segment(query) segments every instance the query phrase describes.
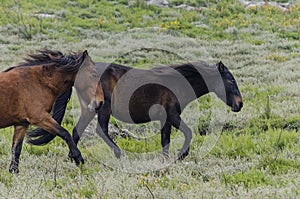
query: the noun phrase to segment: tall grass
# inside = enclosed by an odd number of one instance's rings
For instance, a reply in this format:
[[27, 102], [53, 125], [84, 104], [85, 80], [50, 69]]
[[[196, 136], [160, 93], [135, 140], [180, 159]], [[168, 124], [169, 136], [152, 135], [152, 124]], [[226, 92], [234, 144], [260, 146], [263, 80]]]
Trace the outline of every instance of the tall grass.
[[[300, 116], [299, 63], [300, 59], [299, 36], [299, 6], [292, 7], [290, 13], [284, 13], [273, 8], [263, 7], [251, 10], [247, 10], [235, 1], [184, 1], [195, 6], [206, 6], [206, 9], [190, 11], [149, 6], [144, 2], [113, 1], [45, 1], [36, 0], [32, 1], [2, 1], [0, 9], [0, 40], [1, 54], [0, 59], [1, 69], [7, 68], [21, 61], [25, 54], [45, 47], [66, 52], [87, 49], [94, 61], [117, 61], [123, 54], [142, 48], [153, 48], [168, 51], [178, 55], [185, 61], [205, 60], [210, 63], [215, 63], [221, 60], [230, 68], [236, 78], [244, 98], [244, 109], [238, 114], [230, 113], [229, 109], [212, 94], [197, 100], [198, 107], [193, 107], [184, 117], [193, 122], [193, 138], [191, 152], [186, 160], [174, 164], [166, 165], [157, 155], [152, 160], [144, 161], [128, 154], [120, 160], [115, 159], [112, 152], [99, 137], [89, 130], [88, 135], [83, 138], [79, 145], [86, 162], [84, 166], [78, 168], [67, 159], [68, 150], [64, 142], [58, 138], [46, 146], [36, 147], [25, 144], [21, 155], [20, 174], [12, 176], [8, 171], [12, 138], [12, 128], [1, 129], [0, 142], [0, 198], [165, 198], [237, 198], [269, 198], [299, 197], [299, 172], [300, 150], [299, 138]], [[226, 119], [223, 130], [211, 151], [204, 157], [200, 155], [203, 145], [210, 136], [200, 136], [208, 127], [212, 119], [211, 107], [220, 107], [226, 110]], [[143, 68], [172, 63], [174, 57], [166, 56], [158, 50], [150, 53], [142, 51], [120, 60], [136, 67]], [[118, 144], [127, 152], [154, 151], [160, 153], [160, 137], [157, 132], [150, 132], [154, 134], [153, 139], [143, 140], [117, 139]], [[73, 96], [63, 124], [70, 132], [79, 116], [79, 106], [76, 96]], [[182, 143], [182, 133], [173, 130], [171, 148], [174, 156]], [[157, 170], [143, 170], [136, 172], [136, 168], [147, 168], [153, 165], [162, 167]], [[40, 13], [53, 14], [54, 18], [40, 18]], [[137, 126], [133, 132], [137, 135], [145, 126]], [[27, 28], [30, 38], [21, 33]], [[173, 1], [174, 6], [182, 1]]]

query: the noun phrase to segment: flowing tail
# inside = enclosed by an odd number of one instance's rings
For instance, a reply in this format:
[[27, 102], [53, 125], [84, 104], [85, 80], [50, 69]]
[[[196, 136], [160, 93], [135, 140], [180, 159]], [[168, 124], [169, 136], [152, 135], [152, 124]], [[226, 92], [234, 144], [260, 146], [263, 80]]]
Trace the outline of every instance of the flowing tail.
[[[26, 136], [27, 138], [27, 142], [33, 145], [44, 145], [48, 143], [56, 137], [52, 134], [41, 128], [37, 128], [29, 131], [28, 130]], [[56, 99], [53, 109], [52, 117], [53, 117], [60, 125], [62, 121], [64, 116], [67, 105], [68, 102], [72, 93], [72, 88], [71, 88], [65, 92]]]

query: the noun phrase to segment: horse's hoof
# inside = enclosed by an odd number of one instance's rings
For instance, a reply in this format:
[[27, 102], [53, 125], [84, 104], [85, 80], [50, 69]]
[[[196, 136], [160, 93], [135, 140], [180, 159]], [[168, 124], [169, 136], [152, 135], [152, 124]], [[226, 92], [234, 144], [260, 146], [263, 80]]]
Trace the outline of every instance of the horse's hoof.
[[12, 173], [16, 173], [14, 174], [19, 173], [19, 170], [17, 166], [13, 165], [12, 164], [9, 168], [9, 172]]
[[72, 158], [74, 159], [77, 166], [81, 165], [79, 164], [84, 164], [84, 160], [82, 156], [80, 155], [80, 156], [75, 157], [77, 158]]
[[182, 153], [181, 151], [179, 154], [177, 160], [181, 161], [182, 160], [186, 158], [188, 156], [189, 152], [190, 151], [186, 151]]
[[169, 152], [167, 151], [163, 151], [162, 154], [164, 159], [169, 159]]
[[163, 153], [162, 156], [162, 163], [168, 163], [170, 160], [169, 154], [165, 153]]
[[79, 151], [74, 154], [70, 153], [72, 154], [69, 154], [69, 157], [71, 157], [71, 161], [74, 160], [76, 165], [78, 166], [80, 164], [84, 164], [84, 160], [80, 152]]
[[179, 155], [177, 159], [179, 161], [180, 161], [184, 160], [186, 156], [184, 155]]
[[69, 151], [68, 155], [68, 159], [72, 161], [71, 162], [73, 161], [71, 153]]
[[114, 149], [114, 154], [116, 158], [120, 158], [121, 156], [121, 151], [118, 147], [118, 149]]

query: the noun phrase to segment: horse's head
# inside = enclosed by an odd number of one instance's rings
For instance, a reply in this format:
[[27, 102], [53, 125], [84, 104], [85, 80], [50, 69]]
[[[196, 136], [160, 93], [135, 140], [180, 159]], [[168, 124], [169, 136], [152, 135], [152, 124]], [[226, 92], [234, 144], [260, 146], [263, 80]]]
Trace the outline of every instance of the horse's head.
[[81, 106], [83, 106], [90, 109], [90, 110], [94, 110], [98, 108], [103, 100], [103, 96], [102, 89], [100, 81], [100, 74], [97, 72], [95, 64], [90, 57], [86, 54], [85, 60], [84, 60], [80, 69], [76, 77], [75, 83], [75, 87], [80, 100]]
[[[224, 85], [224, 87], [226, 95], [226, 100], [225, 102], [225, 98], [221, 98], [227, 105], [231, 107], [231, 110], [235, 112], [239, 112], [243, 106], [243, 102], [242, 97], [237, 84], [234, 77], [233, 76], [226, 66], [221, 62], [220, 61], [217, 65], [218, 70], [222, 78], [223, 82], [224, 83], [220, 85]], [[217, 93], [216, 93], [217, 95], [219, 94]]]
[[91, 111], [98, 111], [103, 103], [104, 101], [104, 96], [101, 83], [100, 80], [97, 85], [97, 87], [94, 95], [93, 96], [89, 96], [91, 97], [90, 102], [88, 105], [88, 109]]

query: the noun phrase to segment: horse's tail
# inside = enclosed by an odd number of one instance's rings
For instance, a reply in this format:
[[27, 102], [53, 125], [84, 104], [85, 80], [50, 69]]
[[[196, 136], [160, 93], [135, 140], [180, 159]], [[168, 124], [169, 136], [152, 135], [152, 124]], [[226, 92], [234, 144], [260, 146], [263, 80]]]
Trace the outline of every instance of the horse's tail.
[[[27, 136], [27, 142], [33, 145], [44, 145], [48, 143], [55, 138], [55, 135], [51, 134], [45, 130], [41, 128], [37, 128], [32, 130], [27, 131], [26, 138]], [[52, 116], [60, 125], [62, 121], [64, 116], [67, 105], [68, 102], [72, 93], [72, 88], [71, 88], [65, 92], [56, 99], [53, 109], [53, 113]]]
[[28, 131], [26, 136], [27, 138], [27, 143], [34, 145], [38, 145], [39, 146], [44, 145], [48, 143], [55, 138], [55, 135], [50, 134], [50, 133], [45, 130], [41, 128], [36, 128], [36, 129]]

